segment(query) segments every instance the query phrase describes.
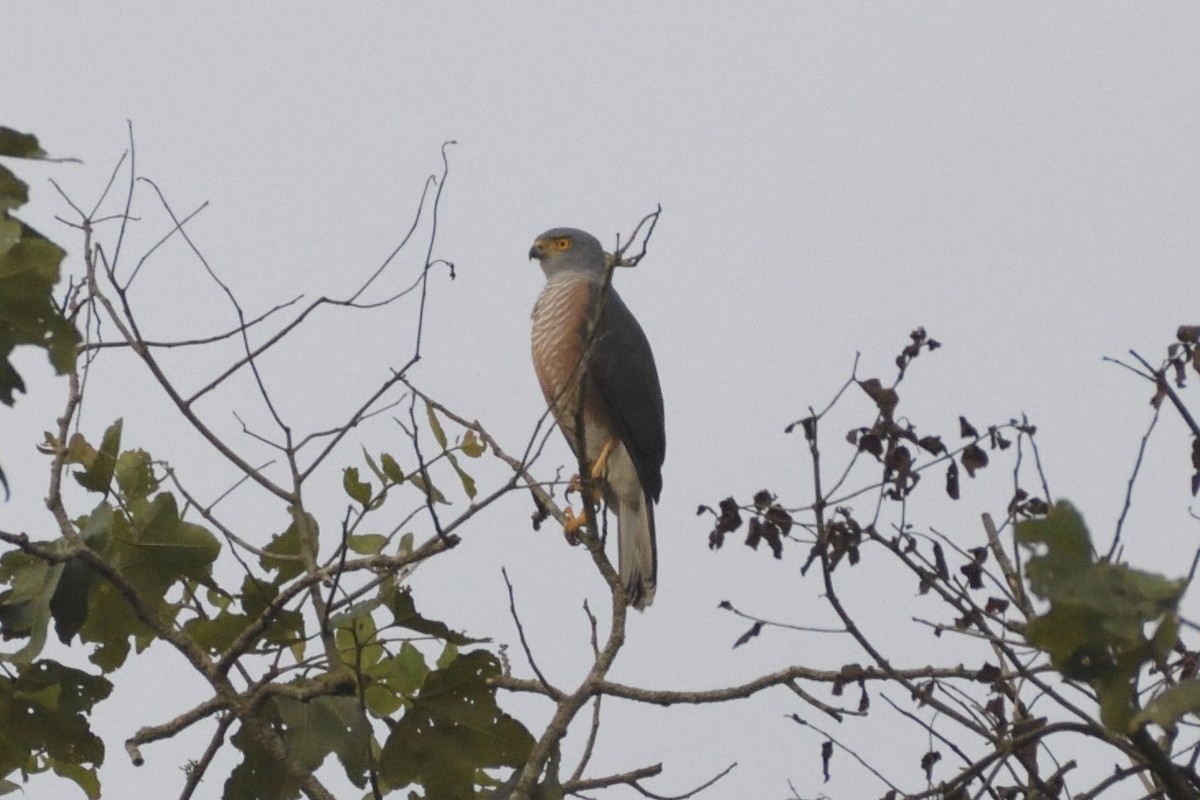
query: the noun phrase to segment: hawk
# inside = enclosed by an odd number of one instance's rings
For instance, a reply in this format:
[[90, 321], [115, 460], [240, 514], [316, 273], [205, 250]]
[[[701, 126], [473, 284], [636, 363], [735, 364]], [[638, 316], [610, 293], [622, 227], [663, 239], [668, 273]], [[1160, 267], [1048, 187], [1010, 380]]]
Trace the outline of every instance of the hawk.
[[[611, 285], [605, 290], [607, 257], [598, 239], [580, 229], [554, 228], [537, 237], [528, 255], [539, 261], [547, 280], [532, 313], [532, 356], [539, 383], [554, 416], [576, 457], [589, 466], [606, 504], [617, 517], [620, 577], [631, 605], [640, 610], [651, 604], [656, 590], [656, 555], [654, 505], [660, 497], [665, 446], [663, 399], [652, 351], [642, 328]], [[580, 519], [569, 528], [578, 528], [585, 521]]]

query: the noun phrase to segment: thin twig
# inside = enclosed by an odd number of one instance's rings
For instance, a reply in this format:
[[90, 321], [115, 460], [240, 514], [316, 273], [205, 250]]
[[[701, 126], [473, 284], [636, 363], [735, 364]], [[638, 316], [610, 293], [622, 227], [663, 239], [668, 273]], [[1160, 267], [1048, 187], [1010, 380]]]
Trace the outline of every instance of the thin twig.
[[529, 646], [524, 629], [515, 606], [514, 590], [505, 568], [502, 567], [501, 572], [508, 592], [510, 614], [517, 628], [519, 639], [529, 664], [534, 673], [546, 691], [547, 696], [561, 696], [562, 693], [550, 684], [538, 666]]

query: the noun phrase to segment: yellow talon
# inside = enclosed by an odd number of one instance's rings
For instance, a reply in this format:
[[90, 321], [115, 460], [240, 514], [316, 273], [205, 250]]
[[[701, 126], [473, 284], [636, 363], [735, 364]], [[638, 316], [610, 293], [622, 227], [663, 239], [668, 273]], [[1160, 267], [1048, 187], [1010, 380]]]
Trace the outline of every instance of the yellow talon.
[[569, 536], [573, 536], [582, 528], [586, 526], [587, 522], [587, 517], [586, 512], [576, 516], [572, 508], [568, 507], [564, 512], [567, 521], [564, 525], [564, 533]]

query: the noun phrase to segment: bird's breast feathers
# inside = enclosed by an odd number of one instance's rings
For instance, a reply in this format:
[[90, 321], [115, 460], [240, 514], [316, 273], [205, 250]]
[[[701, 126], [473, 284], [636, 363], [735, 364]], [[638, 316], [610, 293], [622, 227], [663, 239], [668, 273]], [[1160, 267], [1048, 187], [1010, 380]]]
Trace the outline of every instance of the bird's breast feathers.
[[[578, 410], [580, 377], [583, 372], [583, 335], [591, 302], [593, 282], [585, 276], [563, 276], [547, 282], [533, 307], [532, 352], [535, 369], [543, 392], [560, 426], [571, 440], [575, 422], [574, 416]], [[597, 410], [590, 407], [594, 403], [585, 403], [584, 415], [591, 418]]]

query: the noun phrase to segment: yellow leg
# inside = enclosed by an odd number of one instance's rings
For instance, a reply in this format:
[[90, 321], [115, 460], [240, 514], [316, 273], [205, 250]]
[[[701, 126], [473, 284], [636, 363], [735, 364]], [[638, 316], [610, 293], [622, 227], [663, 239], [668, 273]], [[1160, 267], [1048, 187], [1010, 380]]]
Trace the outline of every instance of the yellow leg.
[[607, 441], [598, 456], [592, 467], [591, 474], [592, 478], [598, 480], [603, 476], [607, 466], [607, 461], [612, 450], [615, 446], [618, 438], [614, 437]]
[[[601, 491], [598, 483], [604, 476], [607, 466], [607, 461], [618, 440], [615, 436], [607, 441], [599, 454], [590, 471], [590, 475], [593, 482], [593, 503], [599, 503], [601, 496]], [[586, 512], [576, 516], [572, 508], [568, 507], [564, 513], [567, 519], [564, 531], [568, 536], [572, 536], [588, 523]], [[574, 474], [568, 482], [566, 492], [568, 496], [575, 491], [582, 491], [583, 483], [580, 475]]]

